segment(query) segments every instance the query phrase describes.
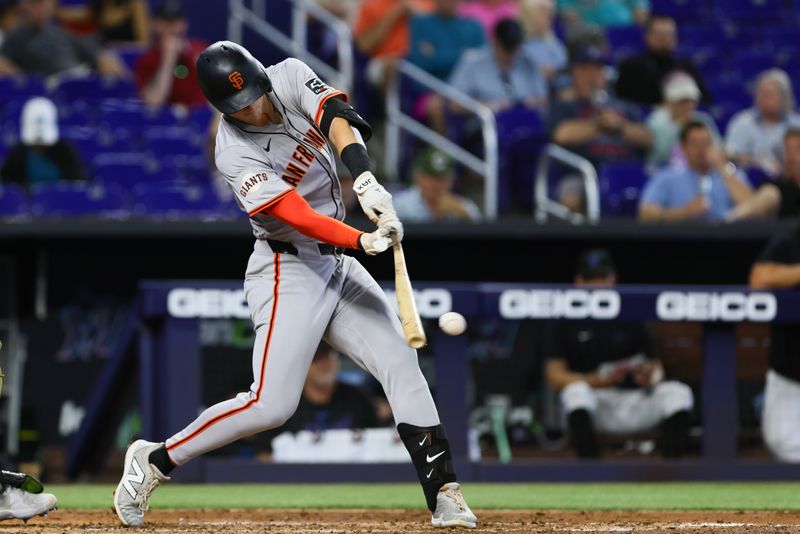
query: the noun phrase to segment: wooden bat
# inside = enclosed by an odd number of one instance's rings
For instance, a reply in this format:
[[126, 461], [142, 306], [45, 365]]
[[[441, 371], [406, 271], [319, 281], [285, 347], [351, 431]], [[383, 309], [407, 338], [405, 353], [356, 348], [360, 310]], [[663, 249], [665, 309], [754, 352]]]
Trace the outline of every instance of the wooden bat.
[[396, 298], [397, 298], [399, 315], [407, 344], [414, 349], [418, 349], [427, 345], [427, 340], [416, 305], [401, 243], [396, 243], [393, 247], [395, 270]]

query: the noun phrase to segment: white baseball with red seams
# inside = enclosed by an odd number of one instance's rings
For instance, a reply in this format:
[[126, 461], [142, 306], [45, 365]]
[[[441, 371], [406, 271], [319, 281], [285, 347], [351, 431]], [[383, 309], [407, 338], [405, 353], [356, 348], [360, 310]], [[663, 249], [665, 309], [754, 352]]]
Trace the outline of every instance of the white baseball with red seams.
[[443, 332], [449, 335], [454, 336], [462, 334], [466, 330], [467, 324], [466, 319], [460, 313], [451, 311], [444, 314], [439, 317], [439, 326]]

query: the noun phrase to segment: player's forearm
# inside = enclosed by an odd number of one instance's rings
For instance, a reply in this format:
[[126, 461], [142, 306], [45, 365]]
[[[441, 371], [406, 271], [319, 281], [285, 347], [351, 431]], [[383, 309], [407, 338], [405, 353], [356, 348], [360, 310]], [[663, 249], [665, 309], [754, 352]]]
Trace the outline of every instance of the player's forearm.
[[339, 154], [341, 156], [345, 149], [354, 143], [361, 144], [360, 139], [356, 136], [356, 132], [347, 120], [341, 117], [335, 117], [331, 123], [330, 130], [328, 133], [329, 138]]
[[345, 248], [359, 249], [359, 238], [362, 232], [336, 219], [318, 213], [295, 191], [291, 191], [278, 201], [268, 206], [265, 212], [287, 224], [301, 233], [318, 241]]
[[756, 289], [788, 289], [800, 286], [800, 264], [783, 264], [768, 262], [761, 262], [755, 264], [751, 272], [749, 282], [750, 287]]

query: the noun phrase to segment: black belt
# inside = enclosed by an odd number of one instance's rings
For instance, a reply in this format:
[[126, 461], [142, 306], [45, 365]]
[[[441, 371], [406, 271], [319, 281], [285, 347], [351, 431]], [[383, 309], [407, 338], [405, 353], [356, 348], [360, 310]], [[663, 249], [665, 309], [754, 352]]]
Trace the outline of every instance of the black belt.
[[[292, 243], [269, 239], [266, 240], [273, 252], [293, 255], [298, 256], [298, 249]], [[321, 255], [339, 255], [343, 253], [344, 249], [340, 247], [335, 247], [332, 245], [324, 243], [318, 243], [318, 248]]]

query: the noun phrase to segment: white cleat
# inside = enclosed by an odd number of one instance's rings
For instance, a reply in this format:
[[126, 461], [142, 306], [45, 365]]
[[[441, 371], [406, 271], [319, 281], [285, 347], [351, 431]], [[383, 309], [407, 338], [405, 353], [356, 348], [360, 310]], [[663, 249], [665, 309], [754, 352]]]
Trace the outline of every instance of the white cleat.
[[17, 488], [9, 487], [3, 493], [0, 497], [0, 520], [15, 519], [26, 521], [36, 516], [44, 516], [57, 507], [57, 500], [54, 495], [46, 493], [34, 494], [23, 491]]
[[148, 509], [148, 499], [152, 493], [162, 481], [168, 481], [170, 478], [162, 474], [149, 460], [150, 454], [164, 444], [138, 440], [129, 447], [126, 453], [123, 475], [114, 493], [114, 506], [116, 513], [123, 525], [138, 527], [142, 525], [144, 520], [144, 514]]
[[478, 520], [467, 504], [462, 494], [458, 483], [453, 482], [446, 484], [441, 487], [437, 496], [437, 505], [432, 517], [431, 522], [434, 527], [456, 527], [475, 528]]

